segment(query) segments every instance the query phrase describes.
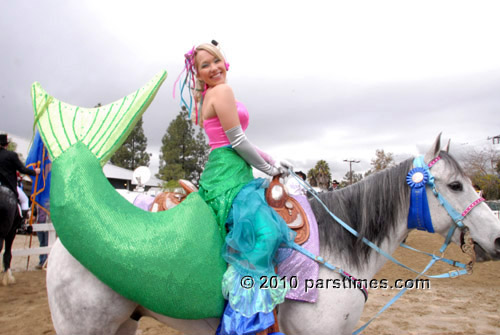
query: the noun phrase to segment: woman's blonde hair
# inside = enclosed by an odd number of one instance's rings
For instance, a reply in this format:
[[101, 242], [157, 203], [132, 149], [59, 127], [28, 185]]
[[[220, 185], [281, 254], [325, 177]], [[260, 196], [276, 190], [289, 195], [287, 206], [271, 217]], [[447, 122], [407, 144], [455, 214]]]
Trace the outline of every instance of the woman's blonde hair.
[[[223, 55], [221, 51], [218, 47], [211, 43], [205, 43], [200, 45], [195, 48], [194, 57], [194, 64], [197, 75], [199, 73], [198, 64], [196, 57], [199, 51], [205, 51], [224, 62], [224, 64], [227, 64]], [[196, 104], [198, 104], [198, 108], [200, 112], [198, 124], [203, 127], [203, 116], [201, 112], [204, 94], [207, 88], [205, 82], [201, 80], [196, 75], [196, 82], [195, 87], [192, 91]]]
[[[187, 53], [185, 55], [185, 68], [184, 70], [186, 74], [184, 79], [181, 83], [180, 89], [181, 103], [189, 112], [189, 114], [195, 124], [197, 124], [203, 127], [203, 116], [200, 115], [203, 102], [203, 98], [207, 88], [206, 83], [198, 78], [198, 65], [196, 57], [199, 51], [205, 51], [224, 62], [227, 71], [229, 65], [225, 60], [225, 58], [221, 51], [217, 46], [217, 42], [213, 41], [210, 43], [205, 43], [193, 48]], [[182, 98], [184, 88], [189, 89], [190, 97], [187, 101]], [[174, 99], [175, 97], [175, 85], [181, 79], [182, 72], [174, 85]], [[194, 99], [194, 105], [195, 113], [192, 115], [192, 103]]]

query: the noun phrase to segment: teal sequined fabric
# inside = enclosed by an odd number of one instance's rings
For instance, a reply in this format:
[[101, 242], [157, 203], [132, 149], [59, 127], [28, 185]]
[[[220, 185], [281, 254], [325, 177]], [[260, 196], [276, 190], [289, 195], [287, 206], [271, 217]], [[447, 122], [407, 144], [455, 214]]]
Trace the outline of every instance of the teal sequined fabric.
[[178, 206], [165, 212], [151, 213], [135, 207], [117, 193], [107, 180], [97, 159], [83, 143], [76, 143], [53, 161], [51, 193], [51, 212], [55, 228], [64, 246], [77, 260], [103, 282], [123, 296], [155, 312], [175, 318], [194, 319], [221, 316], [225, 305], [220, 285], [227, 266], [221, 255], [223, 241], [212, 211], [197, 193], [193, 193]]

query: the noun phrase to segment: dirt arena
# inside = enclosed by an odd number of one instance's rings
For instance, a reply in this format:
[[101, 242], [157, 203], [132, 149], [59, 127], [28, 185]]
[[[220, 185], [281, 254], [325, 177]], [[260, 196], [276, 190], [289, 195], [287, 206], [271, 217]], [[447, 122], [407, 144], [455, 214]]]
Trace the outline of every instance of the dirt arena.
[[[363, 334], [500, 334], [500, 262], [489, 262], [475, 265], [474, 274], [453, 279], [430, 280], [430, 289], [410, 290], [367, 328]], [[17, 284], [8, 287], [0, 286], [0, 335], [36, 335], [40, 334], [51, 335], [55, 333], [52, 325], [45, 287], [45, 271], [33, 269], [37, 262], [37, 257], [31, 258], [29, 268], [26, 272], [27, 257], [15, 257], [13, 263]], [[397, 294], [399, 290], [370, 290], [370, 295], [360, 325], [368, 320], [388, 301]], [[442, 237], [414, 231], [409, 237], [408, 244], [429, 252], [437, 251], [442, 242]], [[142, 318], [138, 334], [145, 335], [183, 335], [150, 318]], [[414, 274], [389, 262], [375, 278], [393, 281], [399, 279], [414, 279]], [[427, 263], [428, 259], [401, 248], [393, 255], [404, 263], [416, 269], [423, 269]], [[452, 245], [447, 252], [447, 257], [466, 262], [458, 247]], [[18, 235], [15, 242], [16, 249], [28, 246], [28, 236]], [[430, 270], [432, 274], [442, 273], [451, 269], [444, 265], [437, 265]], [[37, 240], [35, 236], [32, 243], [36, 245]]]

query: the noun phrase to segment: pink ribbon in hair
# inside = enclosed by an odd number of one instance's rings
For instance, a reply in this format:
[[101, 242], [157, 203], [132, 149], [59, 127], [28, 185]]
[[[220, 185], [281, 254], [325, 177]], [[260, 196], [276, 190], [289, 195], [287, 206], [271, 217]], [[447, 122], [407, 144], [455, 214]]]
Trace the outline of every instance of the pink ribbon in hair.
[[[175, 91], [178, 83], [183, 73], [187, 71], [187, 73], [188, 77], [190, 73], [194, 76], [194, 60], [195, 46], [193, 46], [191, 50], [190, 50], [184, 55], [185, 57], [185, 66], [181, 73], [179, 75], [174, 83], [173, 90], [173, 97], [175, 100]], [[194, 83], [194, 79], [193, 77], [193, 81]]]

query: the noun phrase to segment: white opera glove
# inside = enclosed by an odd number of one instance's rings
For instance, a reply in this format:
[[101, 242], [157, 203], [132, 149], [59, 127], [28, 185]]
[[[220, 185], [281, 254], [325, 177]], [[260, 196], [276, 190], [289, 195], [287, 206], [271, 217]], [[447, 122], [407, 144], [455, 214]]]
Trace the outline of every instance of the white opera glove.
[[225, 131], [225, 132], [234, 150], [248, 163], [252, 166], [261, 171], [271, 176], [274, 176], [280, 174], [280, 170], [267, 162], [261, 157], [254, 147], [247, 138], [240, 125]]

